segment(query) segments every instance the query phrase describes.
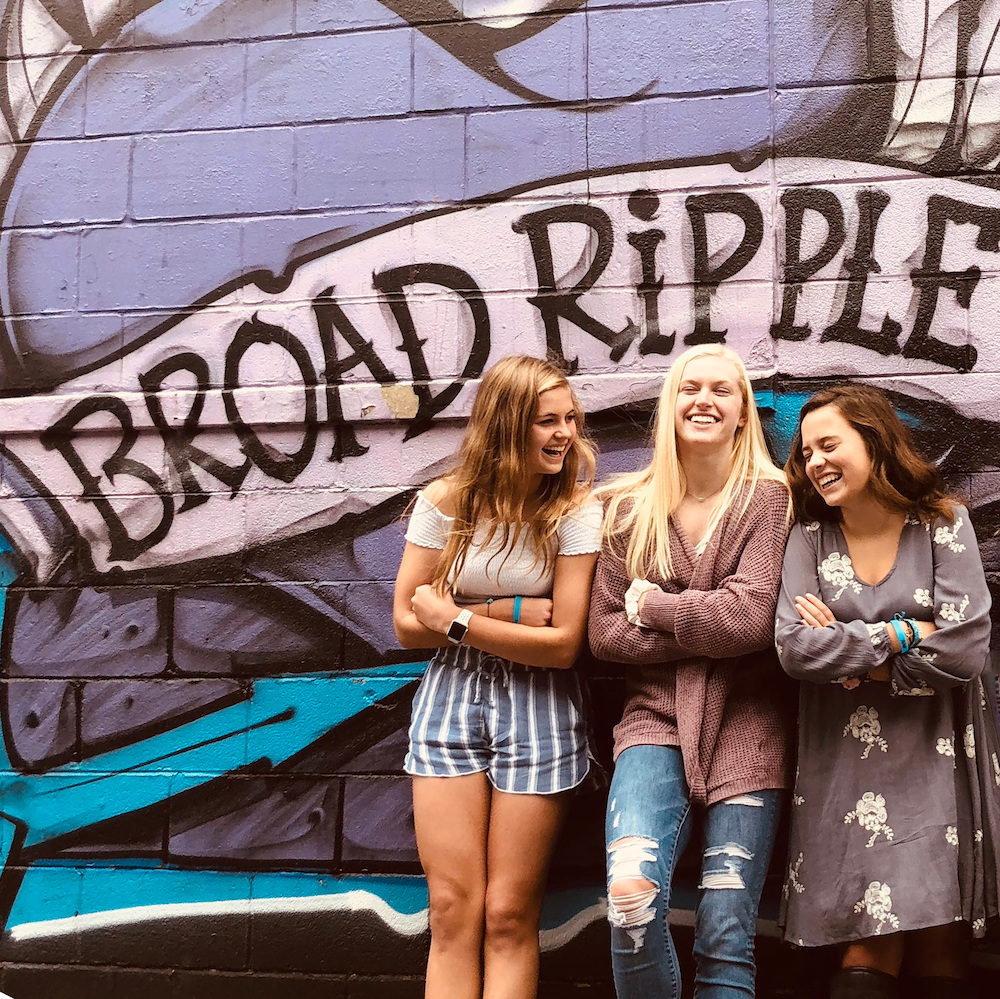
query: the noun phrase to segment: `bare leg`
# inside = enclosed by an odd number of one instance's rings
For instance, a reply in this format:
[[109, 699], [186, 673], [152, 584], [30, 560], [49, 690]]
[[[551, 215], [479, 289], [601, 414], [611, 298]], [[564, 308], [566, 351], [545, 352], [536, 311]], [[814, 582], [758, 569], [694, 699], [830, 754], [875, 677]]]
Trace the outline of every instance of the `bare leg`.
[[538, 963], [538, 926], [549, 862], [568, 804], [568, 795], [532, 795], [502, 793], [494, 790], [489, 824], [483, 999], [534, 999], [537, 993]]
[[431, 935], [425, 990], [425, 999], [482, 999], [481, 959], [486, 891], [486, 846], [490, 815], [490, 786], [484, 773], [453, 777], [413, 777], [413, 804], [418, 853], [428, 882]]
[[913, 931], [906, 934], [906, 950], [905, 961], [908, 973], [917, 977], [933, 977], [937, 976], [965, 980], [968, 974], [969, 928], [965, 923], [955, 922], [934, 927]]
[[843, 968], [856, 967], [871, 968], [893, 976], [898, 976], [902, 962], [904, 943], [902, 933], [895, 933], [884, 936], [867, 938], [849, 944], [840, 963]]

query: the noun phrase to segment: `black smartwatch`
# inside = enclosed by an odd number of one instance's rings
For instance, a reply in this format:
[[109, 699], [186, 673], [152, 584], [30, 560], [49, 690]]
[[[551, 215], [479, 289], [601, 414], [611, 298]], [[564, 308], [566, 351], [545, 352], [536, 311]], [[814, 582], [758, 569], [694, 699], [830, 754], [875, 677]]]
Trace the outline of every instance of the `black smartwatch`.
[[446, 634], [448, 641], [454, 645], [460, 645], [464, 639], [468, 629], [468, 625], [474, 613], [469, 609], [465, 609], [460, 611], [450, 625]]

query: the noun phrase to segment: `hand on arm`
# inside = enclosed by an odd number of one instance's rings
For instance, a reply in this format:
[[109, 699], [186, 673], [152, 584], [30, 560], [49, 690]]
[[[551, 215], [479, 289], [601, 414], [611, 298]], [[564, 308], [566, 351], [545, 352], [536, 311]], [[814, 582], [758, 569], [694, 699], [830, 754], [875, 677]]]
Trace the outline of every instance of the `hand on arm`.
[[870, 625], [860, 620], [845, 622], [837, 620], [831, 608], [817, 596], [821, 591], [818, 574], [818, 546], [821, 531], [808, 529], [805, 525], [797, 524], [790, 535], [783, 563], [775, 626], [775, 641], [782, 667], [793, 678], [819, 683], [867, 677], [889, 657], [891, 649], [884, 624]]
[[689, 657], [691, 653], [680, 646], [672, 634], [637, 626], [627, 620], [625, 608], [625, 594], [631, 582], [622, 559], [607, 548], [598, 559], [589, 617], [589, 640], [594, 655], [608, 661], [636, 664], [660, 663]]
[[750, 518], [734, 571], [711, 589], [688, 588], [679, 594], [650, 595], [645, 604], [644, 624], [668, 626], [680, 644], [691, 653], [717, 658], [730, 658], [769, 647], [774, 639], [774, 617], [778, 583], [787, 534], [787, 492], [775, 483], [761, 483], [745, 517]]
[[[598, 556], [594, 555], [557, 556], [553, 598], [522, 598], [520, 624], [475, 612], [469, 626], [463, 644], [530, 666], [568, 668], [576, 661], [583, 641], [593, 568]], [[398, 576], [396, 596], [397, 633], [401, 641], [412, 640], [411, 648], [439, 648], [449, 644], [445, 636], [449, 626], [461, 609], [449, 594], [440, 592], [425, 581], [413, 586], [408, 613], [404, 607], [405, 595]], [[401, 578], [408, 561], [405, 552]]]
[[[545, 627], [551, 623], [552, 611], [552, 600], [547, 597], [534, 597], [522, 596], [519, 618], [519, 623], [533, 627]], [[490, 603], [483, 602], [466, 606], [474, 613], [489, 618], [513, 623], [514, 597], [494, 598]]]

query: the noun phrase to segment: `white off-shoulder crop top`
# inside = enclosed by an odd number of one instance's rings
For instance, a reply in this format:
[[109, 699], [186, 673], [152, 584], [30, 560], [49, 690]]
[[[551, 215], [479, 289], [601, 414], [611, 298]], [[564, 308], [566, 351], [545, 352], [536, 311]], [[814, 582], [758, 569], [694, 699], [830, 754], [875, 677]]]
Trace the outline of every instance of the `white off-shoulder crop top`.
[[[478, 527], [466, 560], [458, 577], [450, 581], [454, 593], [465, 602], [477, 602], [493, 597], [514, 596], [547, 596], [551, 594], [555, 568], [553, 559], [545, 569], [542, 558], [538, 558], [530, 536], [524, 533], [515, 543], [512, 538], [505, 546], [500, 531], [486, 547], [482, 544], [488, 533], [486, 525]], [[577, 555], [598, 552], [601, 546], [602, 503], [595, 499], [575, 509], [560, 519], [556, 534], [558, 555]], [[406, 540], [421, 547], [441, 550], [445, 547], [453, 522], [421, 493], [417, 497], [408, 525]]]

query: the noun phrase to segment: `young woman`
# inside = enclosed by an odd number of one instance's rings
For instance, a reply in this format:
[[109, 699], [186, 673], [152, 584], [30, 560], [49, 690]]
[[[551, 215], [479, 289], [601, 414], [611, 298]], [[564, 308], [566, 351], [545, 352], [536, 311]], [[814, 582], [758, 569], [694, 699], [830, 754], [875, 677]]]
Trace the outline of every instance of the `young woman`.
[[944, 998], [963, 995], [969, 929], [981, 936], [987, 918], [997, 914], [996, 840], [1000, 811], [997, 737], [981, 677], [988, 657], [990, 597], [968, 511], [947, 493], [939, 472], [915, 452], [908, 433], [884, 395], [875, 388], [852, 385], [824, 390], [805, 403], [787, 467], [797, 520], [785, 555], [775, 641], [784, 670], [801, 680], [798, 777], [793, 799], [789, 870], [782, 897], [787, 939], [799, 945], [845, 944], [843, 959], [831, 993], [838, 999], [893, 996], [904, 955], [914, 982], [908, 996]]
[[695, 925], [696, 995], [716, 998], [754, 995], [753, 939], [756, 916], [784, 788], [790, 785], [788, 742], [792, 726], [786, 682], [773, 655], [773, 616], [788, 522], [789, 499], [783, 474], [769, 458], [746, 369], [736, 353], [718, 345], [688, 349], [672, 365], [660, 394], [654, 426], [653, 459], [648, 467], [611, 485], [606, 514], [606, 543], [599, 559], [589, 621], [590, 643], [597, 657], [628, 664], [625, 711], [615, 731], [615, 766], [607, 816], [608, 890], [615, 982], [619, 999], [676, 999], [681, 993], [678, 963], [667, 920], [672, 876], [697, 814], [703, 819], [704, 848]]
[[413, 508], [394, 596], [394, 626], [401, 643], [407, 648], [437, 648], [415, 697], [405, 770], [413, 776], [413, 806], [418, 850], [429, 886], [431, 937], [425, 995], [430, 999], [529, 999], [537, 994], [538, 924], [549, 858], [568, 803], [567, 792], [587, 777], [589, 758], [580, 684], [573, 666], [584, 639], [591, 582], [600, 542], [602, 506], [590, 496], [595, 454], [582, 434], [584, 415], [562, 371], [532, 357], [508, 357], [494, 366], [482, 380], [455, 470], [424, 489]]

